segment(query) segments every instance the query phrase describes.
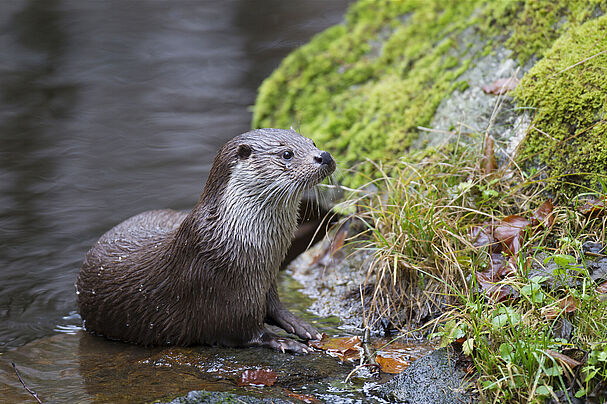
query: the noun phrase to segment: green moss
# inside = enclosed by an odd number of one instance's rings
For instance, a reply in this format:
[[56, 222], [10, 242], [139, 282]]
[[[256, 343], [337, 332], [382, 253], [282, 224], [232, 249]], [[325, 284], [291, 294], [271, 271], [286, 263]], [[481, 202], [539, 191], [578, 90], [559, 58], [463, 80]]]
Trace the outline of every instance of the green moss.
[[[507, 45], [522, 62], [534, 57], [541, 58], [557, 37], [581, 24], [598, 11], [607, 9], [606, 0], [551, 0], [489, 1], [478, 0], [456, 1], [430, 0], [423, 2], [416, 0], [360, 0], [349, 9], [344, 23], [330, 28], [287, 57], [279, 68], [260, 87], [253, 115], [253, 127], [296, 127], [333, 153], [342, 168], [350, 168], [367, 159], [393, 161], [400, 157], [419, 135], [418, 126], [429, 126], [440, 102], [455, 90], [465, 88], [467, 84], [457, 79], [483, 53]], [[343, 182], [352, 186], [360, 185], [375, 173], [370, 165], [357, 167], [356, 175], [348, 175]]]
[[[556, 41], [543, 60], [536, 64], [524, 78], [517, 96], [522, 104], [535, 108], [533, 126], [536, 130], [530, 131], [526, 142], [525, 157], [538, 157], [550, 167], [552, 176], [560, 178], [559, 188], [572, 191], [570, 182], [581, 183], [594, 189], [598, 189], [600, 174], [607, 175], [607, 53], [603, 53], [607, 48], [607, 15], [590, 21], [572, 30]], [[579, 173], [593, 173], [580, 177]]]

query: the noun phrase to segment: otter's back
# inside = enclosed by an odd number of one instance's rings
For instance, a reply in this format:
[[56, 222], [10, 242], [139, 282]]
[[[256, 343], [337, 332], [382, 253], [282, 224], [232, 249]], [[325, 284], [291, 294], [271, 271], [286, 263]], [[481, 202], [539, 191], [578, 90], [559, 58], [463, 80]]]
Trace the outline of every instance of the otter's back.
[[121, 338], [133, 332], [136, 340], [136, 331], [121, 329], [129, 323], [129, 318], [122, 318], [125, 312], [132, 311], [131, 304], [136, 293], [140, 293], [138, 288], [149, 269], [149, 264], [153, 262], [162, 254], [167, 243], [188, 214], [170, 210], [155, 210], [141, 213], [126, 220], [106, 232], [87, 253], [79, 274], [77, 284], [78, 304], [87, 330], [103, 334], [110, 338]]

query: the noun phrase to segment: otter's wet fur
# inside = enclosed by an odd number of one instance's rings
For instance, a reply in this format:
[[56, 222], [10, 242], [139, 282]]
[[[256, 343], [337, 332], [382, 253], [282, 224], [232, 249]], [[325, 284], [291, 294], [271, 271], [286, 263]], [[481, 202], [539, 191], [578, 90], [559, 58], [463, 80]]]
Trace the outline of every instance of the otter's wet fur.
[[335, 164], [329, 153], [318, 150], [311, 140], [291, 131], [276, 129], [261, 129], [245, 133], [230, 140], [218, 151], [200, 199], [189, 214], [168, 210], [147, 211], [126, 220], [105, 233], [87, 254], [77, 280], [77, 298], [81, 316], [88, 331], [110, 338], [146, 345], [175, 345], [216, 344], [230, 346], [263, 346], [302, 353], [308, 352], [304, 344], [289, 339], [279, 338], [264, 329], [264, 322], [277, 325], [303, 339], [319, 336], [317, 330], [285, 309], [279, 299], [276, 286], [278, 269], [287, 251], [297, 224], [297, 212], [303, 191], [316, 185], [335, 170]]

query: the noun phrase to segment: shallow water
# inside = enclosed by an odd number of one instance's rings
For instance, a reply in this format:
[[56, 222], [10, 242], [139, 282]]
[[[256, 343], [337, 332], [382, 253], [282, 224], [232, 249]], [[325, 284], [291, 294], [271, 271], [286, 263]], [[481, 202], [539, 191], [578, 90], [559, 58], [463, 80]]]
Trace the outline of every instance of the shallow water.
[[257, 87], [288, 52], [328, 26], [341, 21], [348, 0], [284, 1], [280, 0], [182, 1], [109, 1], [13, 0], [0, 2], [0, 206], [0, 352], [79, 325], [80, 320], [75, 311], [74, 281], [85, 252], [104, 231], [126, 218], [145, 210], [159, 208], [187, 209], [197, 201], [216, 150], [226, 140], [250, 128], [250, 107], [254, 102]]

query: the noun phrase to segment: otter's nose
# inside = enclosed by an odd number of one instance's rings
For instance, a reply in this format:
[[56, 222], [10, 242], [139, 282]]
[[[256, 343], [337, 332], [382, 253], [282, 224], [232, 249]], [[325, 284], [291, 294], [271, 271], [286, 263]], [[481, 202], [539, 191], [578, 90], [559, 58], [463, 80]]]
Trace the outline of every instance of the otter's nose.
[[334, 162], [331, 156], [328, 152], [324, 151], [322, 151], [322, 152], [314, 157], [314, 160], [319, 164], [330, 165], [334, 164]]

